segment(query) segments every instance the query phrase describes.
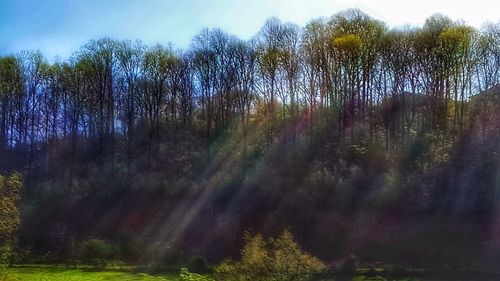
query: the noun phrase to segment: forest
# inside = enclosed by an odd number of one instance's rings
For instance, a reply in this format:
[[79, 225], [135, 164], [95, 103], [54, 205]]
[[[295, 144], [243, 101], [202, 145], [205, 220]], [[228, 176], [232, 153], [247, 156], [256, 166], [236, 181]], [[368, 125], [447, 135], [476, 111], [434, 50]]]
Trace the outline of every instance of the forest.
[[[203, 29], [193, 38], [189, 49], [180, 50], [171, 45], [147, 45], [141, 42], [106, 38], [91, 40], [66, 59], [45, 57], [40, 51], [26, 51], [0, 57], [0, 176], [0, 258], [7, 264], [95, 264], [116, 263], [150, 268], [188, 268], [198, 273], [236, 271], [243, 268], [247, 257], [258, 259], [259, 249], [269, 248], [277, 260], [283, 245], [298, 245], [310, 254], [296, 254], [304, 264], [318, 270], [379, 267], [467, 270], [500, 274], [500, 39], [500, 23], [486, 23], [479, 29], [437, 13], [427, 18], [423, 26], [393, 28], [361, 11], [353, 8], [300, 26], [271, 17], [254, 37], [245, 41], [220, 29]], [[296, 277], [258, 279], [257, 275], [233, 280], [309, 280]], [[231, 264], [223, 260], [240, 258], [242, 264]], [[253, 273], [269, 270], [254, 266]]]

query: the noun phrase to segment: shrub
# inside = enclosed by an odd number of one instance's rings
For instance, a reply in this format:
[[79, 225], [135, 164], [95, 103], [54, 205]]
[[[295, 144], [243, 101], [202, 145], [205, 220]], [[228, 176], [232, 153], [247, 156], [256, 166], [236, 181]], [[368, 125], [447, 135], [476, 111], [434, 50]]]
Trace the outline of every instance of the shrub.
[[199, 274], [188, 272], [190, 271], [186, 268], [181, 268], [180, 271], [180, 276], [179, 280], [182, 281], [214, 281], [213, 279]]
[[300, 247], [293, 239], [292, 235], [289, 231], [285, 231], [276, 239], [270, 239], [266, 242], [260, 235], [252, 236], [245, 234], [245, 245], [241, 253], [241, 261], [235, 261], [227, 260], [216, 266], [215, 271], [218, 280], [255, 280], [298, 281], [309, 280], [313, 274], [323, 271], [327, 268], [320, 260], [302, 251]]
[[188, 264], [188, 269], [196, 273], [204, 273], [209, 271], [209, 267], [207, 262], [205, 258], [197, 255], [191, 258]]
[[119, 257], [120, 251], [119, 247], [117, 245], [109, 243], [103, 240], [97, 239], [84, 240], [79, 246], [77, 250], [79, 259], [86, 263], [95, 264], [93, 265], [103, 266], [107, 264], [111, 260], [117, 259]]

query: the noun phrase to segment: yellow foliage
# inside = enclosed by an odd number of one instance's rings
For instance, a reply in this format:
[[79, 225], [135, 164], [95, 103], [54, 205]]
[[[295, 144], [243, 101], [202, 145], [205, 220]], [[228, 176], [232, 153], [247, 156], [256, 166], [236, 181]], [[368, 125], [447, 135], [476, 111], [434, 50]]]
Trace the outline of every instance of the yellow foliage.
[[362, 45], [362, 41], [360, 37], [357, 35], [352, 34], [348, 35], [337, 37], [333, 39], [333, 46], [338, 49], [345, 52], [350, 53], [358, 53], [361, 49]]
[[465, 26], [453, 26], [448, 28], [439, 34], [438, 39], [438, 44], [439, 50], [443, 55], [452, 57], [456, 55], [463, 55], [463, 53], [469, 46], [471, 42], [474, 31], [471, 27]]
[[312, 274], [323, 271], [327, 268], [321, 261], [307, 253], [302, 251], [300, 247], [293, 239], [292, 235], [289, 231], [285, 231], [276, 239], [270, 239], [266, 242], [260, 235], [252, 236], [246, 233], [244, 238], [246, 242], [241, 254], [241, 261], [235, 261], [227, 260], [216, 266], [215, 271], [217, 276], [217, 280], [252, 280], [301, 281], [309, 280]]

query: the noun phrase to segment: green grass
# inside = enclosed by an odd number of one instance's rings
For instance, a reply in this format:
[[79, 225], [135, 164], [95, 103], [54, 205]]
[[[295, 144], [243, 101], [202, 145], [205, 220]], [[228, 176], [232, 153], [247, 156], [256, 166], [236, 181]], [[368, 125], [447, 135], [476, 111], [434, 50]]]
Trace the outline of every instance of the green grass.
[[64, 267], [16, 267], [14, 268], [5, 268], [3, 275], [0, 275], [0, 281], [71, 281], [140, 281], [158, 281], [163, 280], [172, 281], [177, 280], [177, 276], [171, 275], [150, 275], [142, 273], [134, 273], [114, 271], [95, 271], [87, 269], [75, 269]]

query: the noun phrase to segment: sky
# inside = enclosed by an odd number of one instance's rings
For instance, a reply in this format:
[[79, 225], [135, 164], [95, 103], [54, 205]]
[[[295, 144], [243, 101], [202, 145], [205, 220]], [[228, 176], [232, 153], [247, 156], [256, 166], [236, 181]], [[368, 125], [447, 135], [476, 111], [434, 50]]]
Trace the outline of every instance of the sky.
[[340, 11], [350, 8], [359, 8], [373, 17], [384, 21], [390, 26], [421, 25], [427, 17], [435, 13], [442, 13], [456, 20], [463, 20], [477, 28], [486, 21], [500, 21], [500, 1], [486, 0], [443, 0], [414, 0], [410, 1], [396, 0], [217, 0], [32, 0], [0, 0], [0, 55], [14, 54], [23, 50], [40, 50], [49, 60], [57, 56], [67, 58], [81, 46], [90, 40], [105, 37], [134, 40], [139, 39], [148, 44], [165, 44], [171, 42], [177, 48], [188, 48], [192, 38], [204, 27], [220, 28], [243, 39], [247, 39], [257, 33], [267, 18], [274, 16], [286, 22], [292, 22], [303, 26], [311, 19], [319, 17], [328, 17]]

